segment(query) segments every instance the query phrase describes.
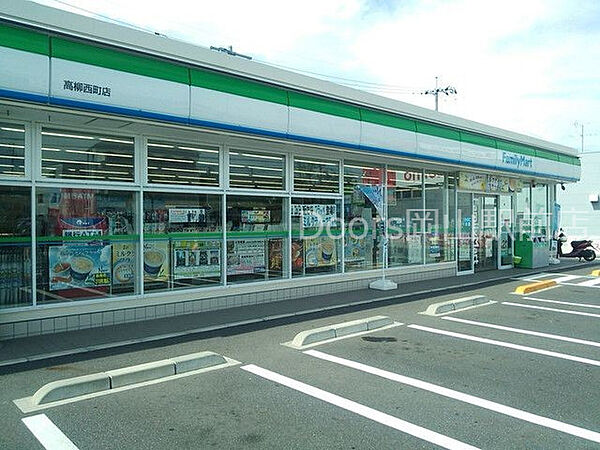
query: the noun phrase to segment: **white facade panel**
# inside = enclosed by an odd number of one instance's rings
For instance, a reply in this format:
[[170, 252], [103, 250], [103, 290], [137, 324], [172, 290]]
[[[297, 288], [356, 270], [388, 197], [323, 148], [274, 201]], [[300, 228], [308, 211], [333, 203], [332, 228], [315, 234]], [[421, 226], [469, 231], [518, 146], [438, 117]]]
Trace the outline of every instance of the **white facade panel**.
[[38, 54], [4, 47], [0, 47], [0, 89], [47, 96], [49, 91], [49, 56]]
[[[52, 60], [51, 97], [55, 98], [86, 102], [174, 116], [181, 118], [187, 118], [189, 114], [189, 89], [188, 85], [85, 64], [54, 58]], [[84, 91], [74, 88], [73, 83], [82, 83], [87, 86]]]
[[497, 167], [497, 149], [465, 142], [461, 142], [461, 162], [468, 163], [472, 163], [484, 165], [490, 167]]
[[251, 128], [287, 133], [288, 119], [288, 107], [284, 105], [198, 87], [191, 87], [191, 108], [190, 117], [194, 119]]
[[443, 158], [450, 161], [459, 162], [461, 149], [460, 142], [452, 140], [424, 134], [416, 133], [417, 145], [417, 154], [424, 156], [429, 156]]
[[360, 141], [361, 125], [360, 121], [302, 109], [291, 107], [289, 109], [290, 118], [289, 123], [289, 133], [294, 135], [345, 143], [346, 144], [359, 145]]
[[413, 154], [417, 154], [417, 142], [416, 133], [411, 131], [394, 128], [362, 121], [362, 127], [360, 144], [366, 146], [383, 148]]

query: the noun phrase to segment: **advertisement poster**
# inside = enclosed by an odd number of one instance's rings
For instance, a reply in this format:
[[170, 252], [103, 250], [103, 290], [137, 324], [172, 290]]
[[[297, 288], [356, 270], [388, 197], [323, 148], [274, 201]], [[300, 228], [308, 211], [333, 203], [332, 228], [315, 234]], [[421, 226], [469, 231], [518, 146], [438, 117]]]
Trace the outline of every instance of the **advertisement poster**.
[[296, 273], [302, 273], [304, 265], [303, 244], [303, 240], [299, 239], [292, 239], [291, 254], [292, 252], [292, 271]]
[[221, 271], [221, 242], [217, 240], [207, 241], [173, 241], [173, 259], [174, 263], [173, 272], [174, 279], [196, 278], [209, 277], [220, 277]]
[[52, 291], [75, 288], [94, 288], [102, 286], [109, 286], [111, 282], [111, 245], [64, 245], [62, 246], [51, 246], [48, 251], [49, 259], [49, 268], [50, 290]]
[[163, 282], [168, 281], [170, 273], [170, 267], [168, 253], [169, 244], [168, 241], [157, 241], [155, 242], [148, 242], [144, 243], [144, 256], [143, 260], [144, 278], [147, 281], [159, 281]]
[[169, 208], [169, 223], [201, 223], [206, 222], [206, 213], [205, 209], [199, 208]]
[[120, 285], [132, 283], [135, 277], [135, 263], [136, 259], [135, 244], [131, 243], [114, 243], [112, 246], [112, 263], [113, 285]]
[[337, 218], [337, 205], [333, 204], [293, 204], [291, 207], [291, 213], [292, 217], [301, 217], [302, 228], [310, 228], [335, 222]]
[[108, 223], [106, 217], [60, 217], [58, 221], [58, 230], [62, 236], [76, 237], [99, 236], [105, 234], [108, 227]]
[[422, 253], [422, 240], [421, 235], [417, 234], [410, 234], [406, 236], [408, 251], [407, 259], [409, 264], [416, 263], [422, 263], [423, 256]]
[[305, 248], [305, 267], [308, 268], [335, 266], [337, 262], [337, 258], [335, 242], [331, 237], [324, 236], [315, 238], [307, 239], [304, 240]]
[[227, 242], [227, 271], [228, 275], [236, 275], [264, 273], [266, 269], [265, 260], [265, 240], [233, 240]]
[[270, 217], [270, 210], [241, 210], [241, 222], [250, 224], [257, 223], [269, 223], [271, 218]]
[[366, 256], [366, 244], [365, 239], [361, 239], [355, 238], [348, 236], [345, 242], [344, 254], [346, 262], [361, 262], [365, 260]]
[[269, 239], [268, 243], [269, 253], [269, 262], [268, 264], [269, 272], [281, 272], [283, 263], [283, 239]]
[[459, 187], [460, 189], [480, 191], [485, 191], [486, 189], [487, 178], [486, 175], [467, 172], [459, 172]]

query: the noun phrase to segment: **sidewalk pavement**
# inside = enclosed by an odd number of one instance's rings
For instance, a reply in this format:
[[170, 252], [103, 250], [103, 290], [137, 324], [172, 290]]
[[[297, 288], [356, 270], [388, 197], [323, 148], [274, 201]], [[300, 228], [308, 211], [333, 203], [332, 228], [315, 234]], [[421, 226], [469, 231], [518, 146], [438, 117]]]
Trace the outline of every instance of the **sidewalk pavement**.
[[517, 269], [497, 270], [461, 276], [443, 278], [402, 284], [400, 288], [392, 291], [378, 291], [365, 289], [333, 295], [329, 294], [269, 303], [264, 303], [208, 312], [204, 312], [138, 322], [133, 322], [110, 326], [21, 338], [0, 342], [0, 371], [36, 362], [67, 357], [140, 344], [192, 336], [207, 332], [252, 324], [258, 324], [275, 320], [347, 308], [358, 307], [379, 302], [408, 301], [412, 298], [449, 291], [506, 281], [511, 279], [542, 272], [559, 272], [594, 266], [598, 263], [584, 263], [573, 260], [562, 260], [560, 265], [551, 266], [538, 269]]

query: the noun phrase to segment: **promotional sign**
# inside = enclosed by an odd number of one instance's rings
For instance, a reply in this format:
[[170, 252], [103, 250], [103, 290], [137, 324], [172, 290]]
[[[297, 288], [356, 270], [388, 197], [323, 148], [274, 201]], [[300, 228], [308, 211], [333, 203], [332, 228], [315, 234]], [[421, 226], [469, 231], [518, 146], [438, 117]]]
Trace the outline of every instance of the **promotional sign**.
[[144, 254], [143, 258], [144, 278], [146, 282], [159, 281], [163, 282], [168, 281], [170, 274], [170, 266], [168, 254], [169, 245], [168, 241], [157, 241], [155, 242], [148, 242], [144, 243]]
[[282, 268], [283, 260], [283, 239], [269, 239], [268, 243], [269, 253], [268, 264], [269, 272], [281, 272]]
[[135, 245], [131, 243], [114, 243], [112, 246], [112, 263], [113, 285], [119, 285], [131, 283], [134, 281], [135, 275], [135, 264], [136, 258]]
[[60, 217], [58, 221], [58, 230], [62, 236], [74, 236], [78, 237], [93, 236], [99, 236], [104, 234], [108, 227], [107, 228], [108, 223], [105, 217]]
[[337, 258], [335, 242], [331, 237], [324, 236], [315, 238], [305, 239], [304, 243], [305, 249], [305, 267], [308, 268], [335, 266], [337, 262]]
[[241, 210], [241, 222], [250, 224], [255, 223], [269, 223], [271, 219], [270, 216], [270, 210]]
[[64, 245], [49, 247], [49, 289], [52, 291], [75, 288], [93, 288], [103, 286], [109, 286], [111, 282], [111, 245]]
[[480, 191], [485, 191], [486, 189], [487, 178], [485, 174], [479, 174], [467, 172], [459, 172], [459, 181], [458, 185], [459, 189], [471, 190]]
[[385, 215], [383, 210], [384, 206], [383, 187], [382, 185], [358, 185], [354, 187], [359, 190], [375, 207], [380, 216], [384, 217]]
[[200, 223], [206, 221], [206, 213], [205, 209], [199, 208], [169, 208], [169, 223]]
[[346, 262], [361, 262], [365, 260], [366, 256], [366, 240], [347, 236], [345, 240], [344, 255]]
[[217, 240], [205, 241], [185, 241], [173, 241], [173, 259], [174, 263], [173, 272], [174, 279], [213, 277], [220, 277], [221, 271], [221, 242]]
[[302, 228], [311, 228], [336, 222], [337, 216], [337, 205], [333, 204], [291, 204], [291, 213], [292, 217], [301, 217]]
[[291, 262], [292, 260], [292, 272], [302, 272], [304, 265], [303, 240], [299, 239], [292, 239], [291, 251], [292, 257]]
[[265, 258], [265, 240], [232, 240], [227, 242], [227, 271], [228, 275], [254, 274], [260, 273], [264, 273], [266, 269]]

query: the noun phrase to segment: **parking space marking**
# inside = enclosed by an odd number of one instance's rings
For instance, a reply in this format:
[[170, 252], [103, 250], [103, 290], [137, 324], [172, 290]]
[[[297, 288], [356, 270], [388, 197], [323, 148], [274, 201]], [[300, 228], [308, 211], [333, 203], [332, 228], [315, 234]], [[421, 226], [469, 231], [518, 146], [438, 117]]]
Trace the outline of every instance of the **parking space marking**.
[[596, 305], [581, 303], [569, 302], [554, 300], [542, 299], [531, 297], [524, 297], [524, 299], [529, 300], [541, 302], [560, 304], [590, 308], [595, 308], [600, 309], [600, 305]]
[[554, 308], [544, 307], [540, 306], [509, 302], [501, 302], [502, 305], [506, 305], [527, 308], [532, 309], [536, 309], [561, 313], [591, 317], [600, 318], [600, 314], [596, 314], [584, 312], [567, 310]]
[[545, 333], [515, 328], [499, 325], [463, 319], [455, 317], [446, 316], [441, 319], [462, 323], [506, 331], [535, 336], [564, 341], [579, 344], [600, 347], [600, 343], [592, 341]]
[[575, 284], [578, 286], [580, 286], [593, 287], [600, 288], [600, 278], [596, 278], [598, 277], [590, 279], [589, 279], [586, 281], [579, 283]]
[[303, 352], [307, 355], [348, 367], [393, 381], [437, 394], [515, 418], [585, 439], [600, 443], [600, 433], [585, 429], [552, 419], [534, 414], [485, 399], [430, 383], [373, 367], [360, 363], [328, 354], [315, 350], [310, 350]]
[[412, 324], [407, 327], [427, 332], [444, 335], [461, 339], [494, 345], [543, 355], [572, 361], [596, 366], [600, 366], [600, 361], [575, 356], [526, 346], [495, 340], [459, 333]]
[[434, 444], [449, 449], [477, 449], [475, 447], [457, 440], [411, 423], [345, 398], [268, 370], [251, 364], [241, 367], [241, 369], [308, 395], [392, 428]]
[[552, 280], [558, 283], [562, 283], [570, 281], [581, 277], [578, 275], [564, 275], [560, 277]]
[[78, 447], [44, 414], [37, 415], [23, 418], [22, 421], [45, 449], [50, 450], [78, 450]]

